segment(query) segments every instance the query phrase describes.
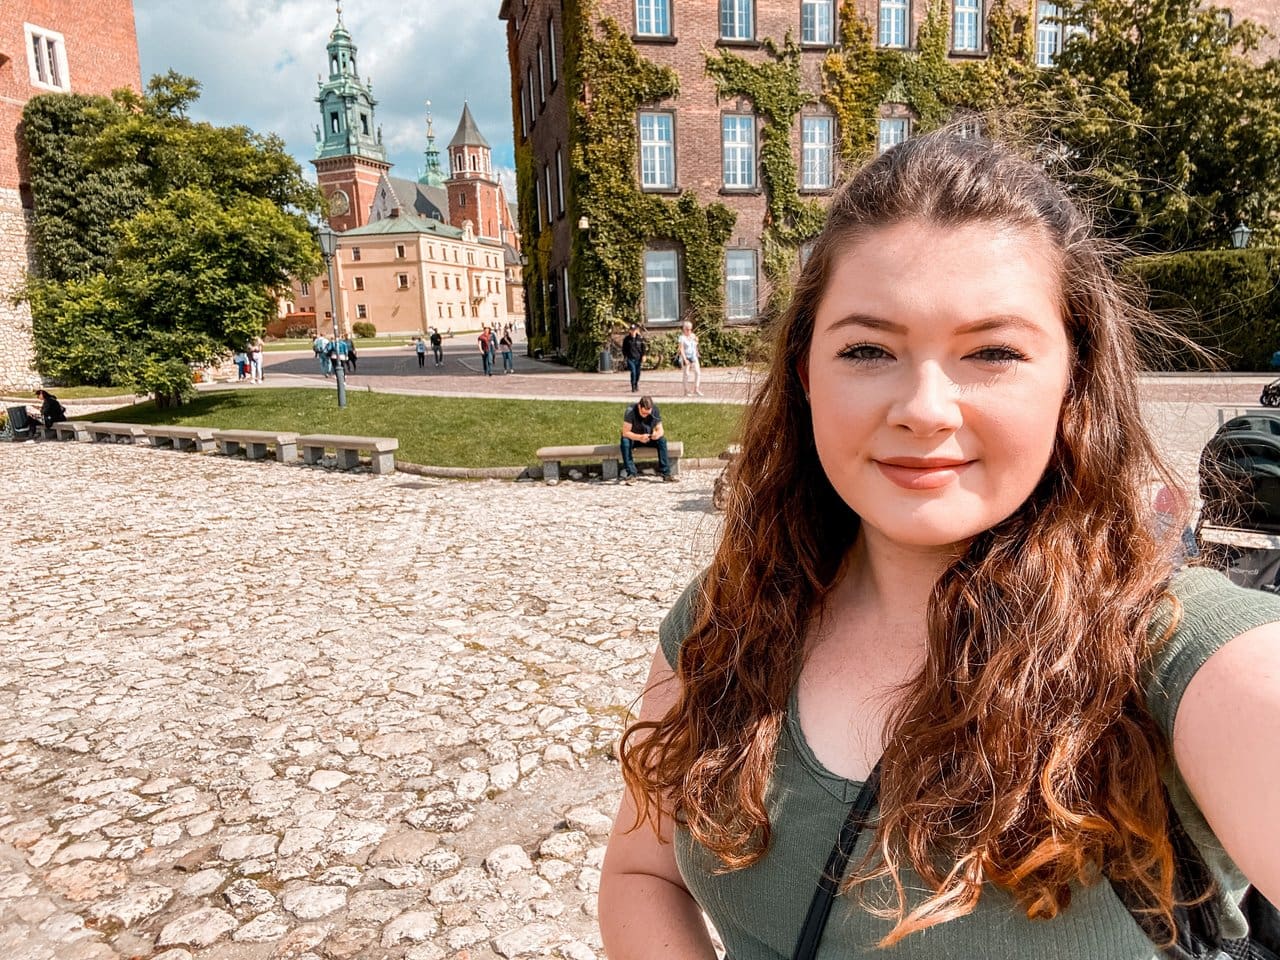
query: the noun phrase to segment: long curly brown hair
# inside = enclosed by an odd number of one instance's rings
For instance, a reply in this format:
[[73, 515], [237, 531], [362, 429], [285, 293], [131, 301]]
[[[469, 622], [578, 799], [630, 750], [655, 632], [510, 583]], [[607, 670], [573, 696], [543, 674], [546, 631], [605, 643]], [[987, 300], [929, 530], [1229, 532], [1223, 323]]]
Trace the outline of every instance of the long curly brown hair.
[[[880, 227], [915, 219], [943, 226], [982, 223], [1013, 227], [1046, 239], [1057, 253], [1063, 315], [1072, 351], [1070, 380], [1051, 459], [1035, 491], [1011, 516], [975, 538], [939, 578], [929, 599], [926, 666], [904, 689], [886, 728], [877, 841], [850, 883], [887, 877], [897, 891], [896, 906], [878, 911], [896, 921], [882, 945], [973, 910], [986, 881], [1008, 890], [1031, 918], [1051, 918], [1070, 904], [1070, 884], [1094, 882], [1102, 874], [1131, 885], [1172, 924], [1173, 860], [1160, 775], [1169, 751], [1144, 704], [1141, 670], [1153, 647], [1146, 631], [1171, 577], [1171, 538], [1155, 533], [1150, 498], [1153, 481], [1179, 488], [1143, 425], [1136, 383], [1140, 362], [1135, 330], [1156, 322], [1116, 274], [1119, 251], [1096, 238], [1090, 218], [1038, 164], [1009, 147], [945, 130], [906, 142], [862, 167], [837, 195], [778, 327], [770, 369], [748, 415], [722, 539], [704, 580], [676, 670], [682, 687], [676, 704], [659, 721], [633, 724], [622, 741], [622, 771], [646, 821], [669, 813], [730, 870], [758, 862], [772, 839], [764, 798], [789, 697], [805, 657], [805, 636], [858, 533], [859, 519], [839, 497], [820, 466], [800, 370], [807, 355], [818, 308], [837, 257]], [[933, 891], [923, 903], [909, 905], [899, 876], [908, 863]]]

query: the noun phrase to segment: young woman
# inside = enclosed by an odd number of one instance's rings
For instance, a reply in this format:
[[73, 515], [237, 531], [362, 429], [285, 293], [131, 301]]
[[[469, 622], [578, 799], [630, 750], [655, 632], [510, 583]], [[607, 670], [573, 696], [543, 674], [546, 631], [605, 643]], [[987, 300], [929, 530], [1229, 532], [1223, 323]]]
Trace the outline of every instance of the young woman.
[[703, 396], [700, 386], [700, 358], [697, 335], [693, 331], [691, 321], [685, 321], [682, 326], [682, 331], [678, 338], [678, 357], [682, 370], [682, 380], [684, 395], [689, 395], [689, 378], [692, 373], [694, 390], [697, 396]]
[[779, 330], [771, 369], [749, 415], [721, 543], [711, 564], [663, 622], [641, 713], [620, 751], [627, 788], [603, 869], [599, 917], [610, 960], [715, 957], [700, 911], [714, 921], [732, 960], [791, 958], [815, 889], [853, 802], [876, 770], [880, 787], [819, 943], [818, 957], [999, 958], [1150, 960], [1160, 949], [1120, 899], [1118, 887], [1136, 893], [1167, 931], [1174, 918], [1170, 806], [1211, 871], [1224, 935], [1246, 932], [1237, 901], [1249, 881], [1275, 901], [1280, 888], [1280, 598], [1235, 587], [1214, 571], [1172, 569], [1177, 527], [1158, 540], [1149, 506], [1153, 480], [1173, 483], [1141, 421], [1134, 328], [1145, 317], [1112, 274], [1112, 258], [1078, 208], [1040, 168], [1002, 147], [941, 132], [899, 145], [861, 170], [835, 200]]

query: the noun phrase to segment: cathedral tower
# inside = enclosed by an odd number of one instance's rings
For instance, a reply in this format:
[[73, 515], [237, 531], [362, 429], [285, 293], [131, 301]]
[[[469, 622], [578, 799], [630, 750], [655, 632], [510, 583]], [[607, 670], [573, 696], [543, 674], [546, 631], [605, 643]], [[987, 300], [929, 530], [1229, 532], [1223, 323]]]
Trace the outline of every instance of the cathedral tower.
[[445, 183], [440, 157], [440, 153], [436, 145], [431, 108], [431, 102], [429, 99], [426, 103], [427, 109], [427, 145], [425, 153], [425, 170], [418, 182], [434, 187], [443, 187]]
[[448, 195], [450, 224], [460, 227], [466, 220], [472, 222], [477, 238], [506, 241], [502, 192], [491, 166], [490, 147], [478, 128], [466, 102], [456, 132], [448, 147], [451, 176], [445, 182]]
[[387, 161], [380, 128], [376, 126], [371, 82], [360, 78], [357, 63], [357, 48], [343, 21], [340, 4], [337, 23], [327, 45], [329, 81], [320, 80], [316, 101], [320, 106], [322, 121], [315, 129], [317, 145], [315, 164], [319, 187], [330, 202], [329, 223], [335, 231], [342, 231], [366, 225], [380, 177], [392, 167]]

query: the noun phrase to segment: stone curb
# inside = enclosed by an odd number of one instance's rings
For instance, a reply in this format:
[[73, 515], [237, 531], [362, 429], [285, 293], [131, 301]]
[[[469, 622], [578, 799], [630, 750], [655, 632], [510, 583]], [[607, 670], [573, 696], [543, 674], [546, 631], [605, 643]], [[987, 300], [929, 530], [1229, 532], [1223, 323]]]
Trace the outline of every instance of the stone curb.
[[[542, 469], [538, 466], [506, 466], [483, 468], [470, 468], [424, 465], [395, 459], [395, 471], [413, 475], [449, 479], [496, 479], [501, 480], [542, 479]], [[723, 468], [727, 462], [719, 458], [682, 458], [680, 462], [681, 469], [703, 470]]]

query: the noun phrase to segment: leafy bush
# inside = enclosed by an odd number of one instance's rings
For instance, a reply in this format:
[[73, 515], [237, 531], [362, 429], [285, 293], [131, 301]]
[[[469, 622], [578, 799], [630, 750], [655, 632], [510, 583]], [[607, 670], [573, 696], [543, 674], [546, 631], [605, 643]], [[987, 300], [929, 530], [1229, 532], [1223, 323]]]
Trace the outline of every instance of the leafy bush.
[[313, 338], [315, 331], [311, 324], [295, 324], [286, 327], [284, 334], [285, 338], [290, 339]]
[[[1226, 368], [1235, 371], [1268, 371], [1270, 355], [1280, 347], [1280, 250], [1272, 248], [1199, 251], [1143, 257], [1130, 261], [1126, 268], [1148, 286], [1150, 307], [1176, 330], [1217, 355]], [[1148, 367], [1174, 372], [1204, 368], [1205, 364], [1187, 350], [1168, 350], [1165, 344], [1146, 341]]]
[[377, 334], [377, 329], [374, 323], [366, 321], [358, 321], [352, 324], [352, 329], [356, 337], [363, 338], [374, 338]]

